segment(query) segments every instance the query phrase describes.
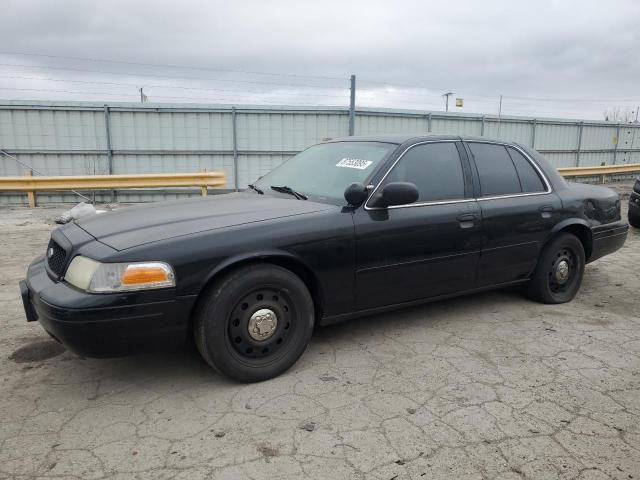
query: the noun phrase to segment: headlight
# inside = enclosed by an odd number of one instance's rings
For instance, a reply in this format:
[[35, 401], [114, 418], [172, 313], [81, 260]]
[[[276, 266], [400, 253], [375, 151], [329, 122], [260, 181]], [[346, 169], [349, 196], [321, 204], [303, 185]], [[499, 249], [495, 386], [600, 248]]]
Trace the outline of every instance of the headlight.
[[175, 286], [175, 276], [171, 266], [163, 262], [110, 263], [101, 263], [83, 256], [75, 256], [65, 273], [65, 280], [70, 284], [89, 292], [98, 293], [105, 293], [163, 288]]

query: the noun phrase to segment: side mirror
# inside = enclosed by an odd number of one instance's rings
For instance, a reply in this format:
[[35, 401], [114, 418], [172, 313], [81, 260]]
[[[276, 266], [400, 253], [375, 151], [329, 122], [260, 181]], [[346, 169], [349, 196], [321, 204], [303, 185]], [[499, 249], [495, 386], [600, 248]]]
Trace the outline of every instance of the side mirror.
[[356, 207], [363, 203], [367, 199], [368, 193], [367, 188], [361, 183], [357, 182], [353, 183], [347, 187], [344, 193], [344, 197], [348, 204], [352, 206]]
[[383, 187], [374, 200], [374, 206], [379, 207], [384, 207], [410, 204], [418, 200], [419, 196], [418, 190], [415, 184], [410, 182], [391, 182]]

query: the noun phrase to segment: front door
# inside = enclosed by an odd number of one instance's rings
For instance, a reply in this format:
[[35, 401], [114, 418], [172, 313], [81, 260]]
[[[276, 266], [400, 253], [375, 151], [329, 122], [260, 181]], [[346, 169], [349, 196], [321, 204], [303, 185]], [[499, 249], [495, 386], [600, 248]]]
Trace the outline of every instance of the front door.
[[402, 181], [415, 183], [419, 192], [419, 199], [413, 204], [383, 208], [360, 207], [354, 214], [356, 245], [356, 309], [361, 310], [445, 295], [474, 288], [481, 243], [481, 218], [478, 203], [473, 199], [470, 167], [461, 143], [453, 142], [422, 142], [407, 149], [380, 183], [378, 189], [391, 182]]

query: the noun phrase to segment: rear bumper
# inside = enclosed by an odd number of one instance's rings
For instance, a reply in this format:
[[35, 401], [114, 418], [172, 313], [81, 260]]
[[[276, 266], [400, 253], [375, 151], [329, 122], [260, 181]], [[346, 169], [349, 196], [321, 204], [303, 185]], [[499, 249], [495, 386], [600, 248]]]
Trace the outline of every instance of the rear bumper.
[[[166, 350], [184, 345], [186, 340], [190, 313], [196, 297], [172, 297], [172, 291], [105, 295], [87, 294], [65, 283], [53, 281], [46, 272], [43, 258], [39, 258], [30, 265], [26, 279], [19, 282], [27, 321], [38, 321], [49, 334], [70, 350], [80, 355], [90, 357], [112, 357], [152, 350]], [[145, 293], [149, 298], [145, 302]]]
[[588, 261], [591, 262], [616, 251], [624, 245], [629, 229], [629, 225], [623, 221], [613, 223], [599, 226], [592, 228], [592, 253]]

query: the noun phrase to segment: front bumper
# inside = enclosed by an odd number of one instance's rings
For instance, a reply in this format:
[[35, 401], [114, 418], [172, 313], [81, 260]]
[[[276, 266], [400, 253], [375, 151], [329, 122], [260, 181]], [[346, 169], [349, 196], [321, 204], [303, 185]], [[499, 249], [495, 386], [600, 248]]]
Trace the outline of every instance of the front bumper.
[[171, 349], [186, 344], [190, 315], [196, 297], [175, 297], [172, 289], [102, 295], [86, 293], [65, 283], [52, 280], [45, 270], [45, 257], [39, 257], [29, 267], [26, 280], [19, 282], [27, 321], [38, 321], [49, 334], [70, 350], [80, 355], [90, 357], [109, 357], [137, 353], [142, 351]]
[[624, 245], [629, 229], [629, 225], [623, 221], [598, 226], [592, 228], [592, 252], [588, 261], [591, 262], [616, 251]]

